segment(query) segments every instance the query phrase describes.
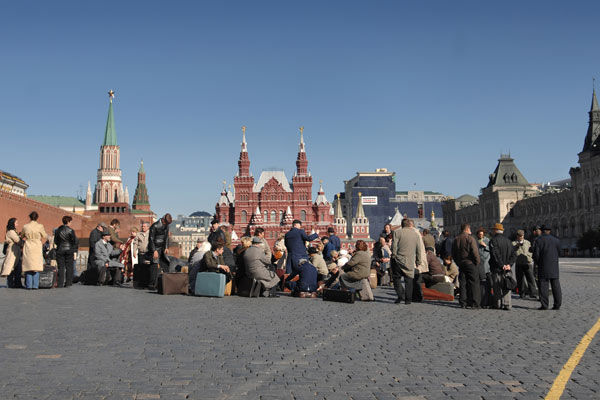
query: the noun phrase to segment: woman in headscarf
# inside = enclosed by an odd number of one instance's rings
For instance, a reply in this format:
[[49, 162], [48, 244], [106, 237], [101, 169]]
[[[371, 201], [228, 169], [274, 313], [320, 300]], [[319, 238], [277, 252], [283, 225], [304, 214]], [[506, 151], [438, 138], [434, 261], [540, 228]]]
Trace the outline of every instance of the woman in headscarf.
[[17, 218], [10, 218], [7, 224], [5, 241], [6, 251], [6, 257], [3, 264], [0, 276], [7, 277], [7, 286], [10, 288], [22, 288], [21, 273], [21, 264], [22, 242], [18, 232], [17, 233], [18, 222]]

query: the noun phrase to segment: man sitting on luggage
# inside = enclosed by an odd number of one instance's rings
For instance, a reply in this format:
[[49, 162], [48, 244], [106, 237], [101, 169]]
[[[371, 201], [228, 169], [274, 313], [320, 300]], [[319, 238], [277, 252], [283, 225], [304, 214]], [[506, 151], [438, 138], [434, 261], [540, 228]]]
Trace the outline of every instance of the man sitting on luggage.
[[246, 270], [246, 274], [249, 279], [254, 279], [259, 282], [260, 282], [265, 291], [262, 295], [268, 295], [268, 297], [279, 297], [276, 292], [280, 279], [273, 270], [270, 269], [271, 263], [271, 259], [265, 253], [260, 237], [254, 236], [252, 239], [252, 245], [243, 252], [243, 259]]
[[435, 247], [426, 247], [427, 255], [427, 260], [429, 268], [429, 272], [426, 272], [422, 274], [423, 281], [428, 288], [438, 283], [445, 281], [446, 271], [442, 265], [439, 259], [435, 254]]
[[[298, 267], [286, 278], [286, 286], [292, 291], [292, 295], [301, 295], [301, 293], [311, 293], [317, 291], [317, 269], [307, 259], [300, 259], [298, 262]], [[290, 281], [299, 274], [299, 280], [294, 282]]]
[[213, 244], [210, 251], [207, 251], [204, 255], [200, 263], [195, 264], [189, 273], [189, 281], [191, 293], [194, 293], [197, 274], [200, 272], [214, 272], [221, 273], [226, 275], [226, 282], [230, 282], [231, 278], [230, 268], [225, 263], [223, 258], [224, 246], [224, 241], [217, 240]]
[[114, 286], [120, 286], [122, 281], [124, 265], [115, 260], [110, 258], [112, 256], [116, 256], [120, 254], [121, 250], [117, 249], [113, 249], [113, 247], [110, 243], [111, 233], [107, 230], [102, 233], [102, 239], [96, 243], [94, 251], [95, 263], [99, 272], [99, 279], [98, 284], [111, 284]]

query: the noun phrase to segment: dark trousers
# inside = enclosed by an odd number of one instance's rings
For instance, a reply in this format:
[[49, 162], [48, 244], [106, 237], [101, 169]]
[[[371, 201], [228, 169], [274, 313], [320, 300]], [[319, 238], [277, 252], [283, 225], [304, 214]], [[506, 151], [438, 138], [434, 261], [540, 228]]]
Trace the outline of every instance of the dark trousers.
[[491, 273], [488, 272], [486, 275], [486, 279], [485, 280], [481, 280], [481, 275], [480, 278], [480, 284], [481, 302], [481, 306], [484, 307], [490, 307], [491, 303], [492, 303], [491, 298]]
[[560, 308], [562, 303], [562, 292], [560, 282], [558, 278], [554, 279], [540, 278], [539, 279], [539, 295], [541, 306], [545, 308], [549, 308], [549, 293], [548, 291], [550, 283], [554, 300], [553, 308]]
[[57, 283], [57, 287], [68, 287], [72, 285], [73, 281], [73, 263], [74, 259], [73, 252], [69, 251], [57, 251], [57, 262], [58, 266], [57, 277], [58, 281]]
[[415, 270], [415, 274], [413, 280], [413, 282], [412, 301], [417, 302], [422, 302], [424, 298], [423, 294], [422, 285], [423, 281], [422, 274], [420, 274], [418, 270]]
[[11, 273], [8, 275], [7, 280], [7, 287], [10, 288], [22, 288], [24, 287], [22, 281], [22, 265], [21, 260], [18, 260]]
[[158, 280], [158, 274], [162, 272], [169, 272], [169, 261], [164, 253], [163, 249], [157, 249], [159, 255], [158, 259], [153, 259], [152, 263], [150, 267], [150, 274], [149, 289], [156, 289]]
[[436, 284], [437, 283], [444, 282], [445, 280], [445, 275], [433, 275], [429, 272], [428, 272], [421, 274], [422, 279], [425, 284], [428, 288]]
[[[396, 263], [392, 263], [392, 279], [394, 284], [394, 288], [397, 294], [398, 300], [404, 300], [408, 304], [412, 302], [413, 288], [413, 278], [406, 275], [406, 273]], [[401, 281], [404, 277], [404, 286], [403, 288]]]
[[123, 279], [122, 269], [120, 268], [113, 267], [109, 267], [107, 273], [108, 279], [109, 277], [107, 284], [109, 283], [113, 285], [114, 286], [121, 284]]
[[481, 303], [481, 294], [479, 272], [479, 268], [473, 264], [461, 264], [459, 267], [459, 279], [460, 293], [459, 302], [462, 307], [467, 306], [480, 307]]
[[[523, 297], [527, 293], [531, 296], [537, 296], [538, 292], [533, 272], [533, 265], [523, 264], [521, 265], [516, 265], [516, 271], [517, 289], [518, 287], [520, 297]], [[525, 289], [525, 281], [527, 284], [528, 290]]]

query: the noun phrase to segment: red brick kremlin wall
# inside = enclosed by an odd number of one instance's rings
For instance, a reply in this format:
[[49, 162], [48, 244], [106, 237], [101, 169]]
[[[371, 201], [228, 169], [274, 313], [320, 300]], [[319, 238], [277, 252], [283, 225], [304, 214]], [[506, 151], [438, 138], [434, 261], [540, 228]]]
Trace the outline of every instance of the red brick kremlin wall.
[[0, 241], [4, 241], [5, 229], [9, 218], [16, 217], [19, 222], [19, 230], [30, 221], [28, 215], [33, 211], [37, 211], [39, 215], [38, 222], [44, 226], [46, 233], [50, 235], [53, 229], [62, 225], [62, 217], [69, 214], [73, 219], [71, 226], [75, 231], [78, 237], [88, 237], [93, 224], [89, 219], [80, 215], [69, 212], [62, 209], [21, 196], [0, 190]]

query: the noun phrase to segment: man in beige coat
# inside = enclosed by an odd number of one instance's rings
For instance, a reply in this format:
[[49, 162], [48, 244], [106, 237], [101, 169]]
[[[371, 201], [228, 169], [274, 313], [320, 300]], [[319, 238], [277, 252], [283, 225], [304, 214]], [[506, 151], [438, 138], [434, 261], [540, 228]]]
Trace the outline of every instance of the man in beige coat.
[[416, 264], [415, 273], [413, 280], [413, 288], [412, 301], [418, 302], [422, 302], [424, 297], [423, 295], [422, 284], [423, 280], [422, 278], [422, 274], [429, 272], [427, 260], [427, 254], [425, 248], [424, 238], [420, 231], [416, 228], [413, 220], [409, 220], [411, 228], [414, 231], [419, 234], [419, 246], [418, 250], [420, 262]]
[[[399, 304], [404, 300], [405, 304], [411, 304], [412, 300], [414, 271], [417, 265], [422, 263], [420, 247], [422, 241], [419, 233], [410, 228], [410, 222], [407, 218], [402, 221], [402, 229], [398, 229], [393, 232], [392, 251], [392, 261], [391, 265], [394, 287], [398, 297], [394, 303]], [[404, 276], [405, 287], [402, 286], [401, 281]]]
[[33, 211], [28, 215], [31, 221], [23, 226], [22, 236], [25, 241], [23, 252], [22, 265], [22, 269], [26, 276], [26, 288], [30, 290], [39, 288], [39, 272], [43, 271], [44, 260], [43, 255], [43, 244], [48, 238], [43, 226], [37, 222], [39, 216], [37, 212]]

